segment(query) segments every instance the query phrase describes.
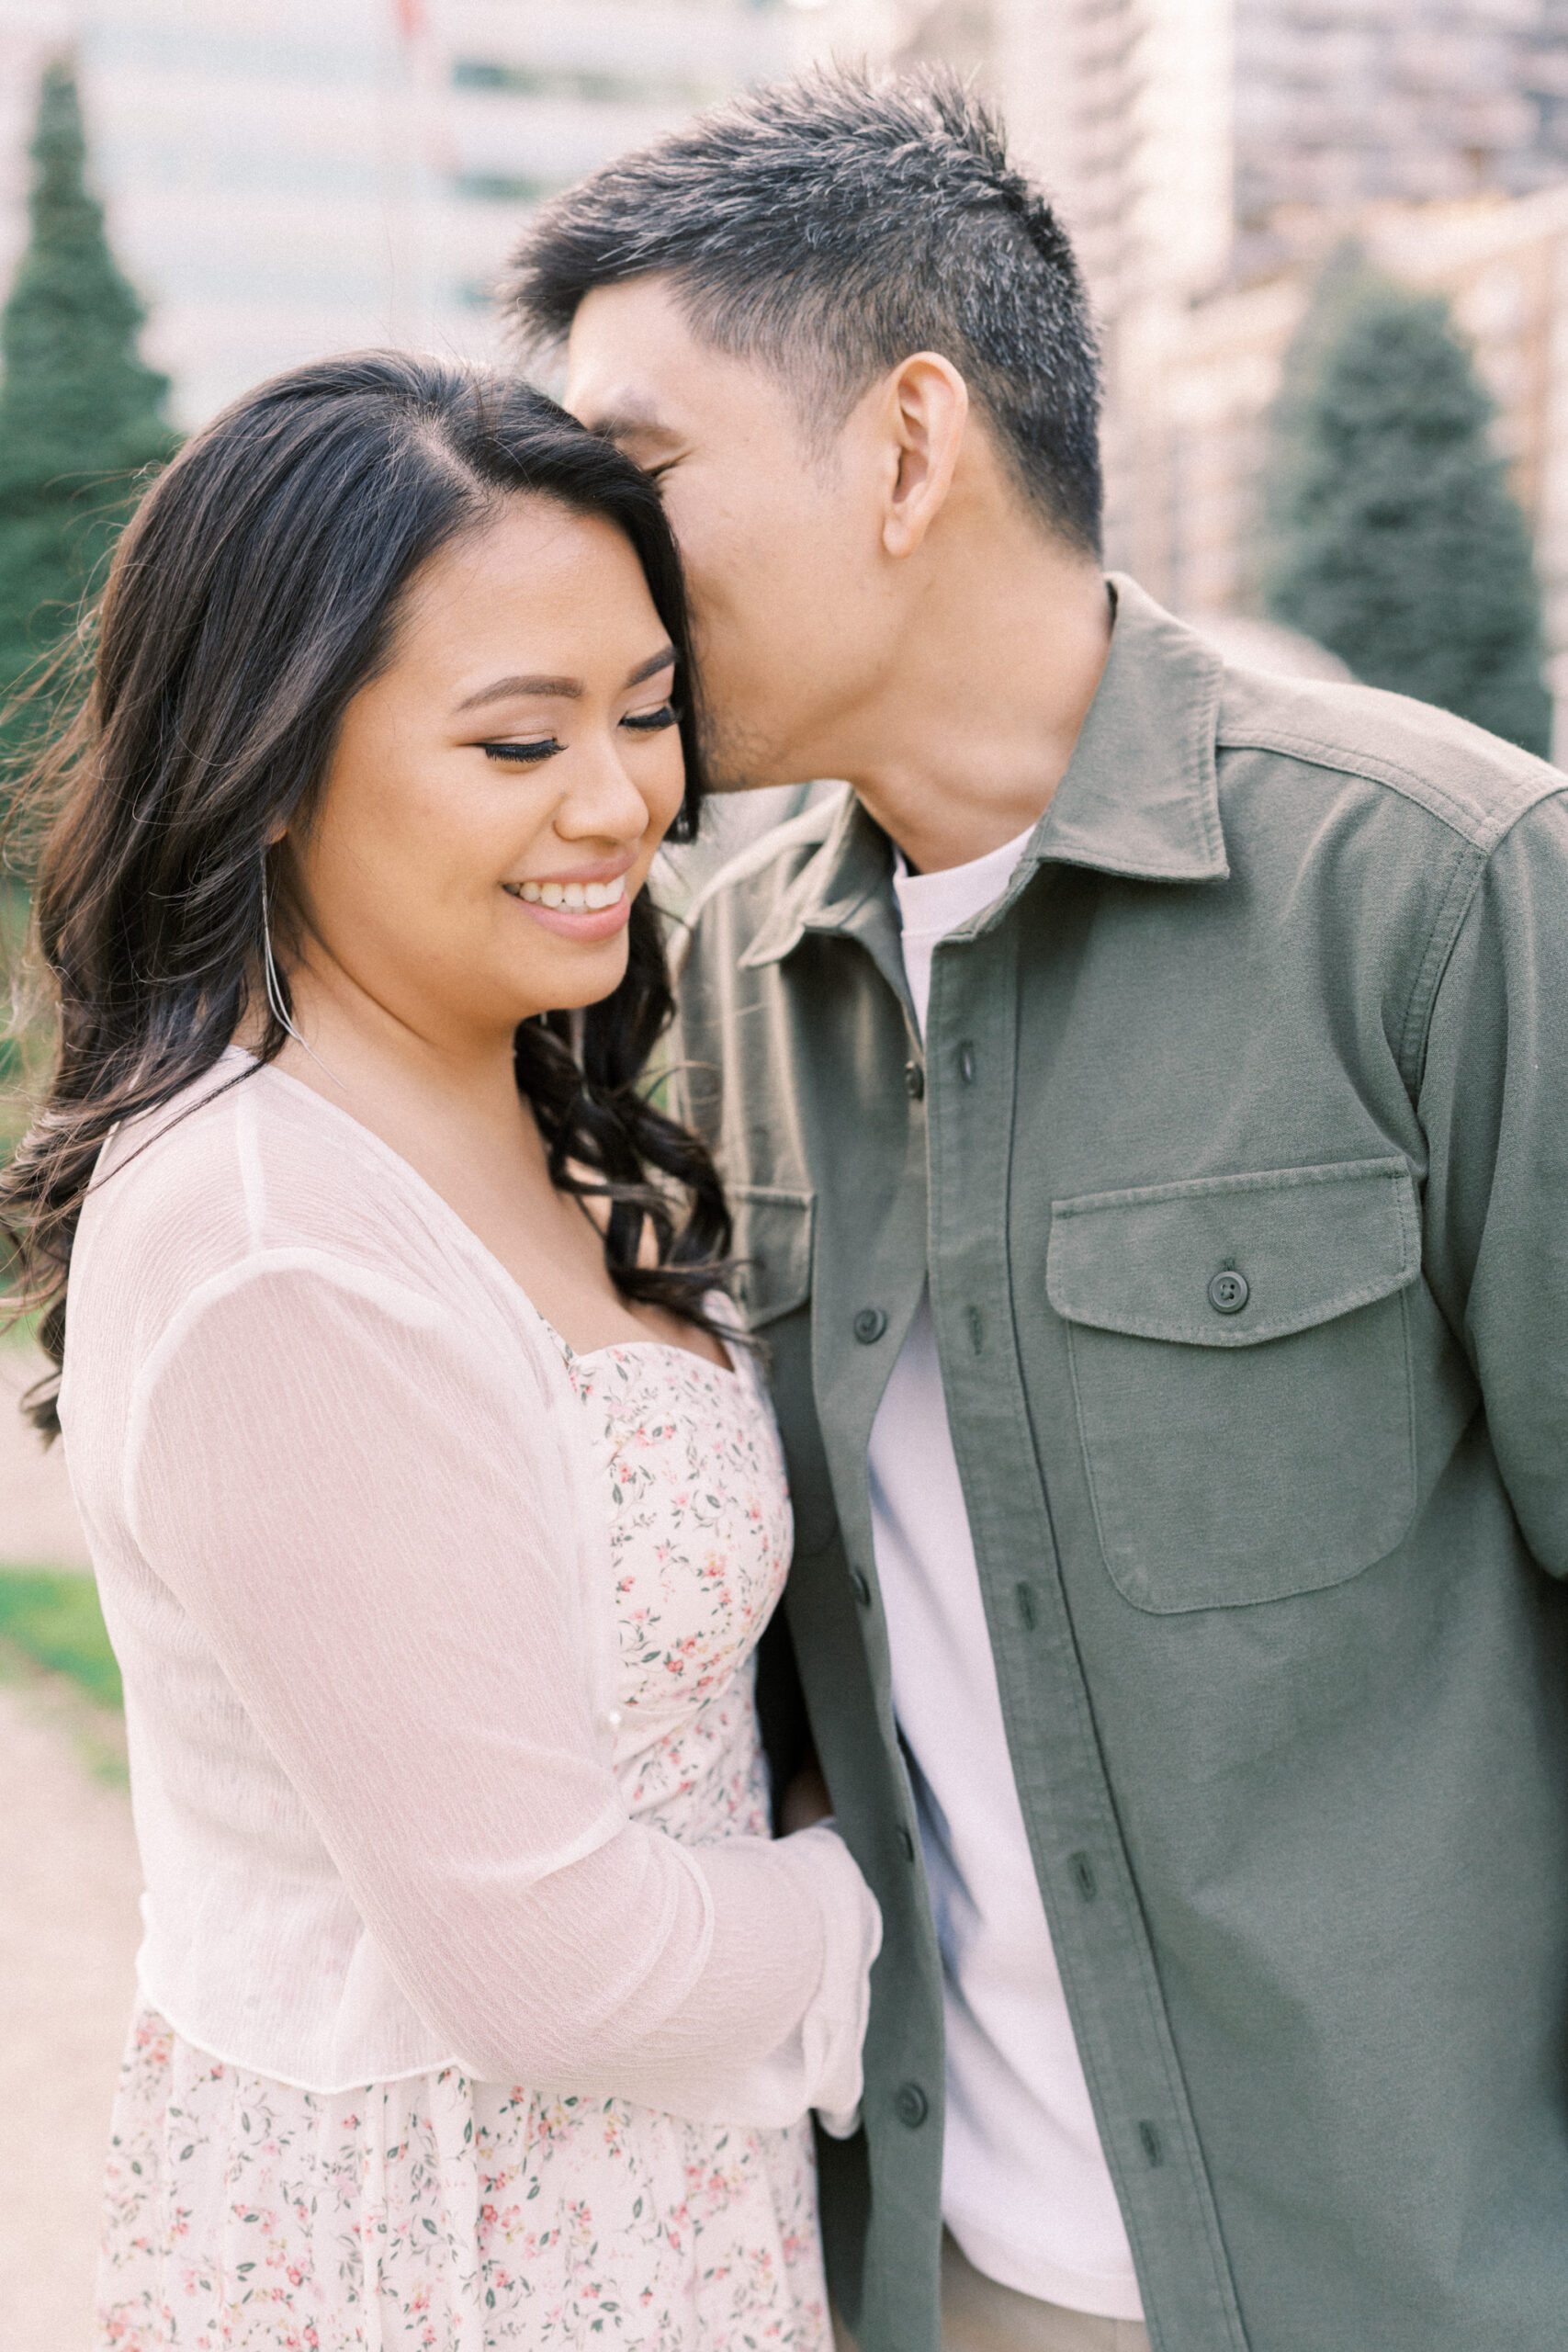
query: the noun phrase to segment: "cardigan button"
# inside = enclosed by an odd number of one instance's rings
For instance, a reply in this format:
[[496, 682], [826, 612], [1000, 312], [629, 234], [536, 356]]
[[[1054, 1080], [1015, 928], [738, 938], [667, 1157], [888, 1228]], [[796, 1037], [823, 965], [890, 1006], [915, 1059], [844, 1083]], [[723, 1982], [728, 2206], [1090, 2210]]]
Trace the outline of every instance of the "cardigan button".
[[859, 1566], [852, 1566], [850, 1573], [850, 1581], [857, 1601], [864, 1609], [871, 1608], [872, 1593], [869, 1581], [864, 1573]]
[[897, 2116], [908, 2127], [913, 2129], [923, 2123], [929, 2113], [929, 2101], [923, 2088], [915, 2082], [907, 2082], [899, 2087], [895, 2096], [894, 2104]]
[[904, 1079], [907, 1091], [911, 1099], [918, 1101], [922, 1098], [925, 1089], [924, 1072], [919, 1061], [912, 1058], [905, 1065]]

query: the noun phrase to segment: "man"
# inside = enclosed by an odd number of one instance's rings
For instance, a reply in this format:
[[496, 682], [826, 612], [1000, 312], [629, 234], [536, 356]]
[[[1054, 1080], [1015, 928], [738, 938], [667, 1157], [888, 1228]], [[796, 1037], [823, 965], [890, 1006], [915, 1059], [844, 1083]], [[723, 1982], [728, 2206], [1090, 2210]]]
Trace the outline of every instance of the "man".
[[820, 2152], [830, 2281], [861, 2352], [1136, 2346], [1185, 2352], [1559, 2352], [1568, 2337], [1568, 811], [1563, 776], [1455, 719], [1384, 694], [1235, 673], [1133, 585], [1100, 574], [1093, 342], [1071, 252], [983, 114], [955, 87], [833, 76], [759, 92], [560, 198], [523, 254], [517, 298], [535, 333], [569, 338], [569, 402], [660, 477], [691, 569], [716, 782], [728, 789], [832, 775], [852, 787], [743, 856], [700, 909], [682, 983], [682, 1055], [734, 1195], [752, 1322], [769, 1343], [798, 1519], [788, 1615], [815, 1738], [840, 1824], [884, 1905], [862, 2133]]

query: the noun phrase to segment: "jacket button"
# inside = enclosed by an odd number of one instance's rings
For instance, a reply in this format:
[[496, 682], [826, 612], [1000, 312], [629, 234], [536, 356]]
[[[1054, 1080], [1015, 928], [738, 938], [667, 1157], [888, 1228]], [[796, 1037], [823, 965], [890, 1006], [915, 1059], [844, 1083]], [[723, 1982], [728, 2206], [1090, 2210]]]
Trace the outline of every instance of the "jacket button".
[[1245, 1276], [1235, 1269], [1224, 1269], [1211, 1278], [1207, 1293], [1209, 1302], [1215, 1312], [1226, 1316], [1234, 1315], [1245, 1308], [1249, 1297], [1249, 1285]]
[[906, 1861], [912, 1862], [915, 1855], [915, 1847], [912, 1834], [907, 1826], [899, 1825], [897, 1831], [897, 1840]]
[[958, 1063], [960, 1077], [965, 1084], [973, 1083], [976, 1076], [976, 1056], [974, 1043], [969, 1040], [964, 1040], [959, 1047]]
[[850, 1572], [850, 1579], [856, 1600], [863, 1608], [870, 1608], [872, 1596], [868, 1578], [860, 1567], [854, 1566]]
[[922, 1099], [925, 1089], [924, 1071], [918, 1061], [911, 1059], [905, 1065], [904, 1080], [908, 1094], [916, 1101]]
[[852, 1325], [854, 1338], [862, 1344], [872, 1344], [881, 1338], [887, 1326], [887, 1317], [884, 1310], [867, 1306], [857, 1313]]
[[918, 2128], [928, 2118], [929, 2105], [926, 2094], [918, 2083], [908, 2082], [899, 2087], [895, 2096], [894, 2106], [899, 2120], [909, 2128]]

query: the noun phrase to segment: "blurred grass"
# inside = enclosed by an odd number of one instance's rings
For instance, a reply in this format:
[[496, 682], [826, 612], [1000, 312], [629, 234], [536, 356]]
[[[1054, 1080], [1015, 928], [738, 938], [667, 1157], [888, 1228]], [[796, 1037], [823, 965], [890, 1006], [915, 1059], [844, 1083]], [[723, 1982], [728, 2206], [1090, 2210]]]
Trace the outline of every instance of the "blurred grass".
[[[52, 1048], [52, 1026], [28, 988], [23, 969], [23, 952], [28, 922], [28, 903], [20, 888], [0, 877], [0, 1168], [4, 1165], [29, 1125]], [[15, 1322], [6, 1316], [9, 1280], [4, 1250], [0, 1249], [0, 1350], [14, 1344], [32, 1344], [36, 1336], [35, 1317]]]
[[51, 1027], [23, 970], [29, 907], [20, 888], [0, 877], [0, 1160], [26, 1129], [30, 1100], [48, 1057], [51, 1042]]
[[103, 1622], [94, 1581], [90, 1576], [41, 1569], [0, 1567], [0, 1642], [36, 1665], [66, 1676], [97, 1707], [117, 1711], [122, 1704], [120, 1675]]

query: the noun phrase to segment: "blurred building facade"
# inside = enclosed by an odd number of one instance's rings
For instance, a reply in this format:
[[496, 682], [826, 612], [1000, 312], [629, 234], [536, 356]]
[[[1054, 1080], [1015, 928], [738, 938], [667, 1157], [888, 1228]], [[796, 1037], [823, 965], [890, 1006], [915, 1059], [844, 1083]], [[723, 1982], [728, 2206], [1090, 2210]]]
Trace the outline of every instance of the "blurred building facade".
[[1106, 333], [1110, 554], [1190, 615], [1256, 612], [1258, 594], [1258, 488], [1268, 411], [1316, 267], [1347, 234], [1401, 275], [1451, 294], [1503, 409], [1499, 433], [1536, 536], [1560, 708], [1568, 714], [1568, 0], [0, 0], [0, 277], [7, 275], [25, 232], [25, 141], [39, 65], [62, 42], [77, 51], [96, 170], [119, 256], [153, 307], [146, 355], [174, 377], [178, 421], [194, 424], [246, 384], [305, 356], [386, 339], [479, 355], [501, 348], [490, 290], [534, 204], [612, 155], [674, 126], [708, 100], [818, 57], [953, 63], [1001, 101], [1020, 155], [1049, 188], [1079, 243]]
[[1162, 271], [1156, 241], [1132, 252], [1106, 309], [1112, 387], [1111, 531], [1114, 554], [1166, 601], [1189, 615], [1257, 612], [1261, 595], [1261, 484], [1269, 413], [1318, 269], [1337, 244], [1351, 239], [1398, 278], [1447, 296], [1500, 408], [1495, 435], [1532, 530], [1543, 598], [1558, 757], [1568, 753], [1568, 8], [1562, 0], [1231, 0], [1230, 208], [1218, 266], [1206, 275]]
[[27, 134], [43, 59], [64, 46], [77, 56], [96, 175], [119, 258], [152, 307], [145, 355], [174, 378], [178, 422], [194, 424], [246, 385], [307, 356], [387, 341], [478, 355], [496, 351], [500, 337], [489, 293], [532, 205], [620, 151], [662, 133], [710, 100], [811, 54], [820, 12], [777, 0], [0, 0], [0, 283], [7, 280], [26, 233]]
[[1568, 753], [1568, 0], [892, 0], [880, 28], [888, 58], [945, 58], [975, 74], [1005, 107], [1017, 148], [1054, 196], [1085, 260], [1105, 334], [1108, 367], [1108, 555], [1189, 617], [1257, 614], [1260, 599], [1260, 484], [1269, 413], [1318, 268], [1337, 244], [1352, 238], [1397, 277], [1448, 296], [1501, 408], [1496, 435], [1536, 539], [1561, 757]]

